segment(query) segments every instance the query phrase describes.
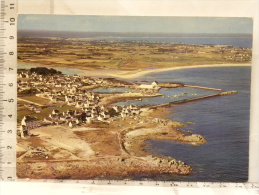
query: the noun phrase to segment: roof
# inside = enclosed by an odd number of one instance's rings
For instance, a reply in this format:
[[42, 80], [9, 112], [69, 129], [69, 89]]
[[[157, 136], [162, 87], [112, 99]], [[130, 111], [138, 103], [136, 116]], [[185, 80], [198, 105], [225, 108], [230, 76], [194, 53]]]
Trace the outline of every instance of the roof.
[[38, 121], [38, 119], [34, 117], [28, 116], [26, 116], [25, 122], [31, 122]]

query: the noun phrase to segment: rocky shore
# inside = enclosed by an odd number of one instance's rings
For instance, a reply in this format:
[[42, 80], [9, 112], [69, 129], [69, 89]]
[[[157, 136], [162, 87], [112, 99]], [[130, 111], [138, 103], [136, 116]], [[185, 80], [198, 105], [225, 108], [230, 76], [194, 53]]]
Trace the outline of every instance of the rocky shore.
[[150, 155], [148, 151], [143, 148], [147, 139], [153, 139], [170, 140], [184, 143], [197, 145], [206, 143], [206, 141], [202, 136], [179, 130], [178, 127], [183, 126], [181, 123], [164, 118], [156, 118], [164, 113], [165, 108], [157, 108], [155, 109], [143, 108], [141, 116], [118, 119], [107, 124], [95, 124], [93, 129], [91, 126], [72, 129], [60, 126], [53, 126], [35, 129], [31, 132], [35, 137], [26, 138], [22, 140], [18, 138], [17, 155], [17, 176], [21, 178], [46, 179], [96, 179], [100, 178], [109, 179], [133, 179], [137, 176], [149, 177], [160, 174], [177, 174], [184, 175], [191, 174], [193, 170], [190, 166], [176, 159], [166, 157]]
[[116, 179], [120, 179], [131, 178], [138, 175], [142, 175], [149, 176], [161, 174], [169, 174], [173, 173], [186, 175], [192, 173], [192, 168], [183, 162], [175, 160], [176, 159], [163, 158], [155, 156], [151, 156], [138, 158], [134, 157], [125, 157], [121, 156], [119, 157], [115, 157], [95, 158], [87, 160], [67, 161], [61, 161], [41, 162], [39, 161], [22, 163], [18, 161], [17, 168], [17, 176], [20, 178], [43, 179], [91, 179], [95, 178]]

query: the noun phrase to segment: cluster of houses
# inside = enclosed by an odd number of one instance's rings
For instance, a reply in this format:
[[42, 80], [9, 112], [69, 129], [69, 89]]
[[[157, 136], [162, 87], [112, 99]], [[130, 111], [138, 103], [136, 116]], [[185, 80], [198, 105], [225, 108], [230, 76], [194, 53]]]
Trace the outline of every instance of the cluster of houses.
[[99, 103], [100, 99], [100, 97], [96, 94], [88, 92], [82, 93], [84, 92], [78, 92], [77, 89], [74, 93], [72, 92], [69, 93], [65, 91], [61, 91], [56, 93], [46, 92], [45, 92], [41, 94], [36, 94], [36, 96], [43, 97], [49, 99], [51, 102], [56, 103], [65, 103], [70, 106], [73, 106], [77, 108], [87, 108], [95, 105]]
[[139, 115], [141, 111], [139, 107], [131, 105], [127, 106], [118, 106], [116, 105], [110, 108], [107, 108], [103, 106], [94, 106], [86, 108], [82, 108], [81, 110], [69, 110], [65, 112], [59, 112], [59, 110], [53, 110], [51, 114], [43, 119], [43, 121], [40, 121], [36, 118], [28, 116], [24, 116], [18, 129], [20, 132], [20, 136], [23, 137], [29, 135], [29, 130], [39, 127], [43, 126], [52, 125], [63, 125], [61, 124], [67, 125], [72, 128], [84, 124], [89, 124], [93, 122], [100, 121], [105, 121], [110, 122], [111, 119], [118, 117], [122, 118]]
[[81, 124], [85, 123], [89, 124], [96, 121], [107, 121], [109, 122], [111, 118], [118, 117], [122, 117], [122, 118], [131, 116], [135, 116], [139, 114], [140, 114], [140, 110], [137, 106], [133, 106], [131, 105], [129, 106], [115, 106], [111, 108], [106, 108], [103, 106], [95, 106], [87, 108], [82, 108], [82, 110], [78, 111], [74, 110], [74, 111], [70, 110], [61, 113], [57, 110], [53, 110], [53, 111], [48, 117], [44, 118], [44, 122], [55, 125], [62, 124], [66, 124], [71, 128]]
[[[49, 95], [54, 94], [59, 92], [63, 92], [66, 94], [75, 94], [75, 92], [79, 92], [80, 91], [84, 92], [87, 87], [92, 86], [109, 86], [113, 85], [114, 87], [114, 83], [112, 80], [100, 78], [91, 77], [76, 75], [64, 75], [60, 74], [56, 75], [49, 75], [45, 76], [34, 73], [30, 73], [29, 71], [25, 70], [24, 71], [19, 73], [18, 76], [18, 92], [22, 92], [29, 89], [34, 89], [39, 92], [45, 93]], [[122, 83], [118, 83], [117, 81], [116, 85], [121, 86], [126, 86]]]
[[[223, 59], [229, 61], [244, 62], [251, 61], [251, 57], [252, 57], [250, 49], [244, 48], [234, 48], [233, 46], [223, 45], [216, 45], [213, 47], [218, 47], [218, 49], [214, 51], [210, 51], [212, 52], [210, 53], [223, 54], [222, 57]], [[229, 55], [226, 54], [229, 53]]]
[[21, 137], [25, 137], [25, 136], [29, 135], [29, 130], [33, 129], [38, 127], [38, 120], [36, 118], [28, 116], [24, 116], [22, 120], [21, 121], [21, 125], [18, 125], [18, 134], [19, 132]]
[[[141, 113], [139, 107], [131, 105], [127, 106], [117, 106], [109, 107], [99, 106], [100, 96], [83, 88], [86, 86], [97, 85], [103, 86], [110, 85], [109, 81], [99, 78], [91, 78], [77, 75], [71, 76], [64, 75], [44, 76], [35, 73], [23, 72], [18, 75], [18, 92], [34, 88], [37, 92], [36, 96], [49, 99], [52, 105], [56, 103], [66, 104], [75, 108], [75, 109], [62, 112], [54, 109], [51, 114], [50, 114], [42, 120], [38, 120], [37, 118], [26, 116], [21, 120], [21, 124], [18, 128], [22, 137], [27, 136], [30, 130], [41, 126], [50, 125], [67, 125], [71, 128], [85, 123], [89, 124], [96, 121], [108, 121], [115, 117], [122, 117], [135, 116]], [[153, 82], [151, 89], [155, 88]]]
[[228, 61], [237, 61], [239, 62], [242, 61], [240, 62], [247, 61], [251, 60], [251, 56], [248, 54], [234, 54], [233, 56], [229, 55], [231, 56], [224, 56], [223, 58]]

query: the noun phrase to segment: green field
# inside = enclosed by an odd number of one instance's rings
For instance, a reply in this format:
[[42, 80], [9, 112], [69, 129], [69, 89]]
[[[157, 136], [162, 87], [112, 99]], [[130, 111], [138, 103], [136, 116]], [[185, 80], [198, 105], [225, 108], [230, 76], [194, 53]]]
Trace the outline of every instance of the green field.
[[[82, 69], [114, 69], [127, 70], [146, 69], [151, 67], [164, 68], [177, 66], [210, 64], [241, 63], [251, 63], [252, 52], [251, 49], [239, 48], [235, 48], [231, 46], [195, 45], [189, 44], [170, 43], [148, 42], [130, 42], [116, 41], [112, 42], [106, 41], [98, 42], [71, 40], [61, 41], [61, 40], [29, 38], [18, 39], [18, 61], [22, 63], [26, 63], [50, 66], [55, 67], [66, 67]], [[42, 49], [35, 50], [35, 46]]]
[[26, 95], [20, 96], [18, 93], [18, 98], [32, 102], [43, 105], [48, 105], [50, 102], [51, 101], [45, 98], [38, 97], [34, 95]]
[[[60, 104], [56, 104], [52, 107], [54, 108], [43, 108], [40, 113], [35, 113], [35, 112], [30, 110], [26, 107], [19, 108], [17, 112], [17, 117], [18, 121], [21, 121], [24, 116], [26, 116], [30, 115], [30, 116], [38, 118], [39, 120], [43, 120], [44, 118], [49, 116], [49, 114], [51, 114], [53, 110], [58, 110], [62, 113], [63, 112], [65, 112], [69, 110], [78, 110], [80, 109], [71, 106]], [[19, 103], [23, 104], [23, 101], [19, 101]], [[53, 105], [48, 105], [51, 106]], [[31, 99], [30, 97], [29, 99]]]

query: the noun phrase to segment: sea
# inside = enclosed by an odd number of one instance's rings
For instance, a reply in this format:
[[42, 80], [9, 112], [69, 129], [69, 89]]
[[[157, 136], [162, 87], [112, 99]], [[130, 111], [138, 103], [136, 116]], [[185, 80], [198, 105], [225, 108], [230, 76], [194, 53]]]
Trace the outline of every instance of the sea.
[[68, 32], [62, 31], [48, 31], [26, 30], [18, 30], [18, 38], [33, 37], [35, 38], [40, 37], [57, 37], [65, 39], [75, 39], [89, 41], [137, 41], [142, 42], [142, 41], [166, 43], [176, 43], [197, 44], [230, 45], [235, 47], [244, 48], [252, 48], [252, 41], [253, 37], [252, 34], [243, 34], [231, 33], [233, 34], [225, 33], [187, 33], [183, 34], [171, 33], [136, 33], [132, 32], [126, 33], [120, 32], [114, 33], [116, 32], [76, 32], [72, 31]]
[[[168, 108], [170, 112], [167, 117], [186, 125], [180, 129], [202, 135], [207, 141], [205, 145], [195, 146], [172, 141], [160, 140], [147, 140], [145, 147], [151, 154], [163, 156], [168, 156], [185, 162], [193, 168], [193, 173], [185, 176], [181, 175], [163, 175], [151, 176], [154, 180], [177, 181], [225, 182], [244, 182], [248, 181], [249, 135], [250, 95], [251, 67], [223, 67], [199, 68], [176, 70], [146, 75], [129, 81], [166, 82], [178, 82], [193, 85], [197, 85], [221, 89], [225, 91], [235, 90], [239, 92], [233, 95], [221, 96], [181, 104]], [[193, 44], [206, 44], [229, 45], [241, 48], [252, 48], [252, 36], [215, 36], [208, 37], [201, 36], [195, 37], [165, 37], [161, 38], [157, 37], [137, 38], [138, 37], [124, 38], [88, 38], [88, 40], [134, 41], [171, 42], [179, 42]], [[134, 103], [139, 105], [165, 103], [169, 101], [174, 101], [174, 97], [181, 98], [191, 98], [191, 96], [198, 96], [213, 92], [195, 89], [184, 89], [180, 88], [175, 90], [161, 89], [164, 96], [157, 99], [150, 98], [134, 102], [124, 102], [120, 104]], [[67, 74], [80, 74], [80, 70], [64, 68], [59, 70]], [[19, 64], [19, 67], [26, 67], [31, 66], [28, 64]], [[136, 179], [146, 179], [142, 177]]]
[[[251, 67], [215, 67], [211, 68], [198, 68], [177, 70], [148, 75], [138, 78], [138, 80], [165, 82], [181, 82], [187, 84], [218, 88], [227, 91], [235, 90], [239, 92], [233, 95], [221, 96], [180, 104], [169, 108], [170, 113], [167, 117], [173, 120], [183, 123], [186, 127], [180, 129], [202, 135], [207, 141], [205, 145], [195, 146], [172, 141], [158, 140], [147, 140], [145, 148], [152, 154], [157, 155], [168, 156], [183, 161], [192, 167], [195, 171], [191, 174], [186, 176], [168, 175], [160, 175], [152, 179], [174, 181], [235, 182], [246, 182], [248, 178], [248, 165], [249, 133], [250, 94], [250, 83]], [[200, 94], [198, 90], [194, 89], [193, 93]], [[184, 93], [189, 93], [187, 88]], [[192, 122], [190, 125], [188, 122]]]
[[[168, 108], [170, 113], [167, 117], [171, 119], [185, 124], [182, 130], [191, 132], [202, 135], [207, 141], [205, 145], [195, 146], [172, 141], [160, 140], [147, 140], [145, 147], [151, 154], [171, 157], [185, 162], [193, 168], [193, 173], [185, 176], [179, 175], [159, 175], [151, 177], [155, 180], [174, 181], [189, 181], [212, 182], [245, 182], [248, 180], [249, 140], [250, 100], [251, 67], [218, 67], [185, 69], [169, 71], [146, 75], [129, 81], [166, 82], [175, 82], [221, 89], [224, 91], [238, 91], [238, 93], [233, 95], [221, 96], [181, 104]], [[163, 38], [141, 39], [146, 41], [169, 42], [179, 42], [193, 44], [207, 44], [230, 45], [241, 48], [252, 48], [252, 37], [216, 37], [201, 37]], [[216, 92], [206, 90], [186, 88], [177, 88], [175, 89], [161, 89], [160, 91], [164, 96], [120, 103], [119, 105], [127, 104], [148, 105], [152, 105], [166, 103], [198, 96], [213, 94]]]
[[[100, 40], [107, 41], [141, 41], [156, 42], [169, 43], [173, 42], [177, 43], [194, 44], [218, 45], [230, 45], [235, 47], [246, 48], [251, 48], [251, 37], [240, 38], [228, 36], [226, 37], [202, 37], [189, 36], [185, 37], [142, 37], [138, 38], [134, 37], [120, 37], [114, 38], [116, 37], [98, 38], [83, 38], [80, 40], [96, 41], [102, 39]], [[241, 44], [239, 43], [242, 42]]]

